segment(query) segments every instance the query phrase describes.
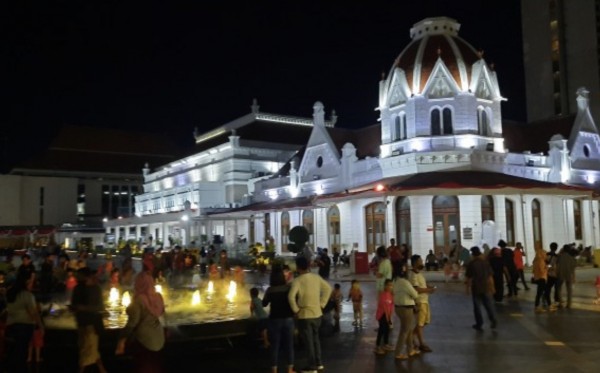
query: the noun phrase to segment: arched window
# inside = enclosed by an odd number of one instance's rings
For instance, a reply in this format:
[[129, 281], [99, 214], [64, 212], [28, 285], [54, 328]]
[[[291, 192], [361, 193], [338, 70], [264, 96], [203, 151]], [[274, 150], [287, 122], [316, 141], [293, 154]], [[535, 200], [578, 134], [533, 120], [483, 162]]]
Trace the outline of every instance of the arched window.
[[582, 224], [581, 205], [581, 201], [577, 200], [573, 200], [574, 225], [575, 240], [581, 240], [582, 238]]
[[410, 247], [412, 246], [411, 237], [411, 221], [410, 202], [408, 197], [399, 197], [396, 203], [396, 212], [397, 232], [398, 244], [406, 244]]
[[438, 136], [442, 134], [441, 129], [441, 124], [440, 111], [439, 109], [435, 109], [431, 111], [431, 135], [434, 136]]
[[478, 133], [483, 136], [489, 136], [491, 132], [489, 125], [489, 120], [487, 112], [482, 108], [478, 108], [477, 118], [478, 122]]
[[336, 250], [339, 252], [341, 242], [340, 241], [340, 214], [338, 206], [334, 206], [329, 209], [327, 213], [328, 224], [329, 244], [331, 254]]
[[407, 139], [407, 120], [406, 115], [407, 114], [403, 113], [402, 118], [402, 140]]
[[453, 134], [453, 133], [452, 112], [450, 108], [444, 108], [443, 111], [443, 134], [445, 135], [449, 135]]
[[284, 211], [281, 215], [281, 227], [282, 247], [282, 251], [287, 252], [288, 250], [289, 239], [290, 223], [290, 217], [288, 212]]
[[514, 213], [514, 205], [512, 201], [508, 199], [505, 199], [506, 226], [506, 241], [509, 246], [515, 245], [515, 234]]
[[493, 200], [492, 196], [486, 195], [488, 196], [482, 196], [481, 199], [481, 209], [482, 221], [491, 220], [491, 221], [495, 221], [494, 203]]
[[365, 221], [367, 244], [367, 251], [370, 253], [374, 252], [377, 247], [382, 245], [386, 245], [385, 232], [385, 215], [386, 205], [381, 202], [378, 202], [367, 205], [365, 208]]
[[534, 249], [542, 249], [543, 247], [542, 239], [541, 212], [541, 207], [540, 203], [537, 199], [533, 199], [531, 203], [532, 215], [532, 223], [534, 242]]
[[303, 225], [307, 230], [309, 234], [309, 242], [306, 244], [313, 249], [314, 249], [314, 226], [313, 211], [309, 210], [304, 210], [303, 212], [302, 219]]
[[269, 239], [271, 236], [271, 226], [270, 213], [265, 213], [264, 217], [265, 235], [265, 239]]
[[393, 134], [393, 140], [396, 141], [401, 139], [401, 116], [399, 115], [395, 117], [395, 124]]
[[448, 254], [452, 243], [455, 239], [459, 244], [460, 240], [460, 210], [459, 201], [456, 196], [435, 196], [432, 201], [434, 236], [434, 245], [436, 253], [442, 252]]

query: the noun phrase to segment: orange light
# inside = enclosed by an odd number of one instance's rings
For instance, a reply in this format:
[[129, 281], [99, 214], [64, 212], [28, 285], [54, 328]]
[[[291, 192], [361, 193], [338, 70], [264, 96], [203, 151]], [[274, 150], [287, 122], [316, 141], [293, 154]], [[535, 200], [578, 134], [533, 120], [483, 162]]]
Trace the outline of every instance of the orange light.
[[379, 192], [384, 190], [385, 188], [383, 184], [377, 184], [375, 188], [376, 189], [374, 190]]

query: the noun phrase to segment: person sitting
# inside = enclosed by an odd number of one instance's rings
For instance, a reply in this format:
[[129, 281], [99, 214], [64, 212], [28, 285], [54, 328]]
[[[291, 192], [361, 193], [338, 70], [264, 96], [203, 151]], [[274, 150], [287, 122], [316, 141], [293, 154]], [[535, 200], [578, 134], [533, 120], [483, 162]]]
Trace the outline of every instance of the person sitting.
[[436, 271], [439, 270], [439, 262], [437, 258], [433, 252], [433, 250], [429, 250], [429, 254], [426, 256], [426, 260], [425, 265], [427, 271], [434, 270]]

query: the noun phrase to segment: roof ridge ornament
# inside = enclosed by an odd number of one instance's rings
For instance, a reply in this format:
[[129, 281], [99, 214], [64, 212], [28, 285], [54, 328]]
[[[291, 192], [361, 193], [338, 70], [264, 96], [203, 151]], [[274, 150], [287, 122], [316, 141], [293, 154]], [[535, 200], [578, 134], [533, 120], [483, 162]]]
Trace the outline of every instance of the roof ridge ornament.
[[252, 102], [251, 108], [251, 112], [255, 114], [259, 113], [259, 109], [260, 107], [257, 102], [257, 100], [255, 97]]

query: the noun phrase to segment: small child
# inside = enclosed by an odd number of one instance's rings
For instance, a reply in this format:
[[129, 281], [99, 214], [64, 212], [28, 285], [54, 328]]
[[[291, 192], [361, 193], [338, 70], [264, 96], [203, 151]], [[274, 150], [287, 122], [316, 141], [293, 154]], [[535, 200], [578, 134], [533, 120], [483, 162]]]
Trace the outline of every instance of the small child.
[[358, 280], [354, 279], [351, 283], [351, 287], [349, 292], [348, 299], [352, 301], [353, 305], [354, 319], [353, 326], [358, 326], [359, 324], [362, 328], [363, 309], [362, 304], [363, 295]]
[[77, 284], [77, 279], [74, 274], [74, 271], [70, 268], [67, 272], [67, 277], [65, 281], [66, 297], [69, 303], [73, 292], [73, 290]]
[[596, 296], [597, 297], [595, 301], [592, 303], [596, 304], [600, 304], [600, 275], [598, 275], [595, 280]]
[[392, 314], [394, 305], [393, 300], [393, 293], [392, 295], [393, 284], [392, 280], [386, 279], [384, 285], [384, 291], [380, 293], [378, 303], [376, 314], [376, 320], [378, 320], [379, 325], [376, 342], [375, 354], [379, 355], [383, 355], [388, 351], [393, 351], [394, 347], [389, 344], [389, 334], [392, 321]]
[[[35, 362], [42, 362], [43, 360], [41, 356], [41, 351], [44, 344], [44, 329], [38, 325], [36, 325], [28, 347], [28, 355], [27, 362], [29, 363], [33, 361], [34, 357], [34, 351], [35, 353]], [[38, 313], [41, 313], [40, 303], [37, 303]]]
[[245, 274], [242, 267], [238, 265], [234, 267], [233, 276], [234, 280], [237, 284], [237, 285], [242, 287], [245, 286]]
[[264, 343], [264, 347], [268, 348], [270, 345], [267, 332], [267, 325], [268, 315], [263, 306], [262, 301], [259, 296], [259, 290], [255, 287], [250, 289], [251, 302], [250, 305], [250, 309], [251, 315], [258, 319], [258, 327], [262, 337]]
[[334, 332], [339, 332], [340, 330], [341, 303], [343, 299], [343, 296], [341, 290], [341, 285], [338, 283], [336, 283], [330, 297], [331, 301], [333, 301], [334, 305], [333, 312], [334, 312], [333, 316], [334, 320]]

